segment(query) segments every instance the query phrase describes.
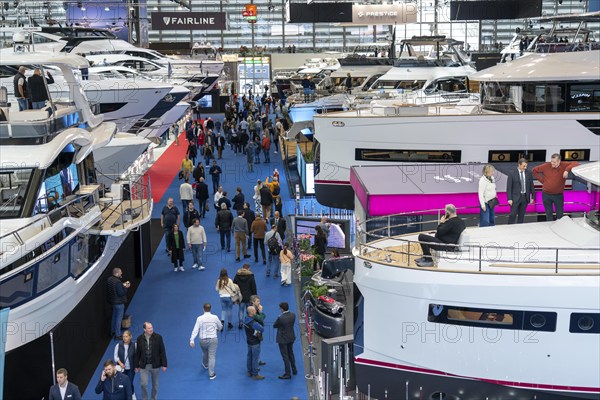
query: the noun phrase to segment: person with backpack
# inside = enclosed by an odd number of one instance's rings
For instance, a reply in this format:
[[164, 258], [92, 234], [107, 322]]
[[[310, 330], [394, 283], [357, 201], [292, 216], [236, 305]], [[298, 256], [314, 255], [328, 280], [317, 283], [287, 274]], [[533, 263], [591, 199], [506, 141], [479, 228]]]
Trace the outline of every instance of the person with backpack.
[[274, 263], [274, 276], [275, 278], [279, 277], [280, 269], [280, 264], [279, 257], [281, 249], [281, 245], [282, 241], [277, 229], [277, 225], [272, 225], [271, 230], [265, 234], [265, 243], [267, 244], [268, 254], [267, 268], [266, 272], [266, 276], [269, 277], [271, 273], [271, 267]]

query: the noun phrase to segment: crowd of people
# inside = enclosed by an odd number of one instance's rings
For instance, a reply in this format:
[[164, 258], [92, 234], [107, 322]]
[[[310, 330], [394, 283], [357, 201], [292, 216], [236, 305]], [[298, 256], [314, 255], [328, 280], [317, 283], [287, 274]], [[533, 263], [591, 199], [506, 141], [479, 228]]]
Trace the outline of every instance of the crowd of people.
[[[283, 213], [278, 169], [274, 169], [271, 175], [257, 182], [252, 193], [246, 194], [240, 186], [226, 190], [221, 183], [222, 170], [218, 161], [228, 149], [235, 154], [246, 154], [248, 171], [252, 172], [254, 163], [270, 163], [270, 151], [278, 152], [279, 135], [285, 131], [281, 119], [274, 125], [268, 115], [276, 111], [268, 97], [263, 96], [262, 100], [241, 98], [242, 113], [236, 104], [229, 105], [224, 122], [208, 118], [203, 121], [187, 121], [185, 125], [187, 148], [185, 157], [181, 164], [179, 192], [181, 211], [173, 198], [169, 198], [161, 212], [160, 222], [164, 232], [166, 251], [175, 272], [183, 272], [191, 263], [191, 269], [199, 271], [212, 270], [217, 278], [215, 286], [221, 309], [220, 318], [213, 313], [213, 306], [208, 302], [203, 305], [204, 313], [197, 318], [190, 339], [190, 347], [195, 348], [196, 338], [202, 351], [202, 367], [207, 370], [211, 380], [216, 378], [216, 352], [220, 332], [237, 328], [245, 334], [247, 345], [247, 375], [255, 380], [265, 379], [260, 373], [260, 352], [266, 317], [258, 293], [256, 281], [248, 259], [253, 257], [256, 264], [265, 266], [265, 276], [279, 279], [281, 286], [290, 286], [294, 255], [285, 241], [287, 226]], [[167, 369], [167, 357], [162, 337], [154, 332], [151, 322], [144, 322], [144, 333], [134, 340], [130, 331], [120, 332], [130, 282], [123, 282], [121, 269], [115, 268], [107, 283], [108, 299], [113, 309], [111, 324], [112, 337], [117, 341], [112, 359], [106, 361], [95, 391], [111, 399], [130, 399], [135, 397], [132, 383], [139, 372], [143, 399], [148, 399], [150, 379], [152, 386], [151, 399], [157, 397], [159, 373]], [[281, 314], [273, 323], [278, 332], [277, 339], [285, 369], [279, 379], [290, 379], [297, 371], [292, 347], [295, 340], [294, 331], [296, 316], [283, 301], [279, 306]], [[204, 254], [208, 244], [207, 235], [209, 231], [218, 232], [219, 240], [217, 247], [223, 252], [230, 252], [235, 249], [235, 262], [243, 262], [233, 277], [229, 277], [226, 268], [215, 269], [206, 264]], [[238, 308], [237, 319], [232, 318], [234, 305]]]

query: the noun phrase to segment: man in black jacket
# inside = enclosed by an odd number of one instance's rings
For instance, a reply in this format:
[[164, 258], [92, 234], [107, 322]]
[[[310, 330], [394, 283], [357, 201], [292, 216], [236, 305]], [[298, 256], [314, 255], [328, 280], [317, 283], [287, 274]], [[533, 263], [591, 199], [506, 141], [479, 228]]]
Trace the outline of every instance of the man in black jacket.
[[263, 215], [266, 221], [269, 221], [271, 213], [271, 208], [273, 201], [273, 196], [269, 187], [265, 183], [259, 191], [260, 197], [260, 202], [262, 209]]
[[[32, 104], [32, 109], [42, 109], [45, 105], [46, 101], [49, 100], [48, 91], [44, 83], [44, 79], [41, 73], [41, 69], [35, 69], [33, 75], [28, 78], [28, 84], [30, 96]], [[54, 79], [48, 71], [46, 80], [48, 84], [54, 84]]]
[[209, 210], [208, 200], [210, 196], [208, 186], [204, 181], [204, 177], [200, 177], [198, 182], [196, 185], [196, 197], [199, 202], [199, 212], [204, 219], [205, 215]]
[[226, 204], [221, 204], [221, 210], [217, 214], [215, 221], [215, 225], [220, 234], [220, 238], [221, 250], [225, 250], [225, 242], [226, 242], [228, 252], [230, 251], [231, 243], [231, 232], [233, 221], [233, 215], [230, 210], [228, 210]]
[[257, 294], [256, 281], [253, 273], [250, 269], [250, 264], [246, 263], [238, 270], [234, 278], [233, 282], [239, 286], [242, 295], [242, 299], [239, 305], [239, 323], [238, 328], [242, 329], [244, 313], [245, 313], [248, 306], [251, 305], [250, 301], [250, 297]]
[[232, 199], [232, 206], [233, 210], [237, 211], [243, 209], [245, 198], [241, 187], [237, 187], [236, 190], [236, 194]]
[[161, 335], [153, 332], [153, 325], [149, 322], [144, 322], [143, 327], [144, 333], [137, 338], [136, 345], [135, 361], [134, 361], [136, 373], [140, 372], [140, 381], [142, 392], [142, 399], [148, 400], [148, 379], [150, 374], [152, 377], [152, 392], [151, 396], [152, 400], [156, 400], [158, 391], [158, 380], [160, 368], [165, 373], [167, 369], [167, 358], [164, 343]]
[[107, 280], [107, 301], [112, 307], [111, 336], [118, 340], [122, 340], [121, 331], [121, 323], [123, 318], [125, 306], [127, 299], [127, 290], [130, 286], [130, 281], [122, 282], [122, 270], [117, 267], [113, 269], [112, 274]]
[[458, 244], [461, 233], [465, 230], [465, 225], [463, 220], [457, 217], [455, 205], [449, 204], [445, 206], [445, 214], [441, 219], [436, 232], [435, 237], [425, 234], [419, 234], [418, 239], [424, 256], [415, 261], [419, 267], [432, 267], [433, 263], [431, 255], [431, 249], [443, 251], [455, 251], [457, 246], [447, 246], [447, 244]]
[[507, 187], [506, 189], [508, 202], [511, 206], [508, 220], [508, 224], [514, 224], [516, 219], [516, 223], [523, 223], [527, 206], [529, 203], [533, 204], [535, 199], [535, 192], [533, 180], [533, 174], [527, 168], [528, 164], [526, 159], [522, 158], [518, 161], [517, 168], [509, 172], [507, 176]]
[[279, 304], [282, 313], [275, 321], [273, 327], [277, 329], [276, 343], [278, 343], [284, 364], [285, 372], [283, 375], [279, 376], [279, 379], [291, 379], [291, 372], [296, 376], [297, 370], [295, 362], [295, 357], [293, 351], [293, 345], [296, 338], [294, 330], [296, 317], [294, 313], [289, 311], [289, 306], [287, 302], [283, 302]]

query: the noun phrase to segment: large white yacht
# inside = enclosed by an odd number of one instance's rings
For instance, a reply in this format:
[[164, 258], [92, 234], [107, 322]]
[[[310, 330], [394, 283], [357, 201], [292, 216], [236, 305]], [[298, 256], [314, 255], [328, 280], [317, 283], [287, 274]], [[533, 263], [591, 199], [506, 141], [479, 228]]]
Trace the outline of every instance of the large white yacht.
[[32, 44], [37, 52], [64, 52], [81, 55], [100, 55], [121, 54], [148, 59], [156, 62], [166, 67], [170, 64], [175, 74], [186, 74], [190, 76], [196, 74], [212, 74], [219, 75], [223, 69], [224, 63], [219, 60], [202, 60], [202, 64], [196, 59], [181, 59], [171, 58], [151, 49], [139, 48], [123, 40], [101, 36], [76, 36], [71, 32], [78, 30], [74, 28], [67, 30], [58, 30], [54, 29], [50, 31], [45, 27], [40, 31], [32, 31], [24, 32], [24, 42]]
[[[510, 399], [523, 400], [598, 399], [600, 395], [600, 181], [600, 163], [594, 162], [573, 168], [573, 174], [587, 183], [588, 209], [583, 218], [564, 217], [557, 221], [465, 229], [460, 238], [458, 251], [436, 251], [434, 267], [418, 267], [414, 260], [421, 256], [418, 234], [390, 235], [397, 228], [395, 215], [364, 220], [366, 214], [357, 208], [357, 224], [354, 281], [361, 295], [355, 329], [355, 369], [358, 389], [374, 398], [448, 400], [486, 399], [493, 400]], [[428, 233], [436, 228], [437, 220], [420, 228]], [[425, 213], [416, 210], [403, 216]]]
[[[148, 177], [132, 176], [123, 181], [114, 181], [108, 188], [97, 184], [97, 175], [94, 162], [94, 152], [111, 142], [116, 132], [116, 124], [103, 121], [102, 116], [93, 114], [74, 71], [89, 66], [87, 60], [77, 55], [41, 53], [35, 55], [36, 62], [60, 69], [61, 74], [71, 89], [68, 98], [52, 99], [49, 106], [39, 110], [24, 110], [2, 107], [2, 119], [0, 123], [0, 143], [2, 147], [2, 158], [0, 162], [0, 244], [2, 260], [0, 271], [0, 307], [9, 309], [5, 340], [7, 358], [12, 353], [49, 334], [80, 304], [102, 275], [130, 231], [138, 229], [149, 222], [152, 208]], [[27, 65], [32, 62], [29, 54], [4, 54], [0, 59], [0, 65]]]
[[565, 160], [591, 161], [599, 159], [600, 105], [597, 88], [600, 81], [600, 51], [583, 52], [546, 54], [534, 54], [478, 72], [470, 78], [480, 82], [480, 101], [457, 105], [397, 104], [372, 104], [369, 108], [317, 115], [314, 119], [315, 161], [315, 189], [318, 202], [326, 206], [353, 209], [353, 192], [349, 182], [351, 165], [413, 162], [428, 163], [477, 162], [514, 163], [522, 156], [533, 162], [546, 161], [552, 153], [560, 153]]
[[[119, 131], [127, 131], [140, 119], [146, 116], [147, 112], [172, 91], [173, 87], [169, 84], [145, 79], [134, 79], [115, 73], [106, 74], [102, 69], [84, 67], [87, 68], [85, 79], [80, 79], [80, 83], [90, 103], [94, 104], [96, 113], [103, 113], [105, 122], [115, 122]], [[48, 89], [54, 99], [68, 98], [71, 88], [59, 69], [55, 67], [38, 64], [34, 53], [22, 53], [27, 55], [29, 63], [24, 65], [28, 70], [25, 74], [26, 77], [32, 76], [34, 68], [43, 68], [45, 73], [50, 72], [55, 82], [48, 84]], [[7, 88], [8, 100], [13, 106], [17, 108], [17, 103], [14, 97], [12, 81], [20, 65], [9, 65], [5, 64], [0, 74], [0, 86]], [[81, 73], [77, 72], [78, 77], [82, 78]]]

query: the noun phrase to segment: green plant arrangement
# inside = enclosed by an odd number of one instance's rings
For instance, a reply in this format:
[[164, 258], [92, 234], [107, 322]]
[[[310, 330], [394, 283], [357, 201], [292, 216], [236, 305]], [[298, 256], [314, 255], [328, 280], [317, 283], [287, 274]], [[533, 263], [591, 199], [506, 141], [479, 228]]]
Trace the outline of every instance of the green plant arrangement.
[[303, 287], [303, 292], [308, 291], [310, 291], [311, 294], [314, 299], [318, 299], [319, 297], [327, 294], [328, 287], [324, 285], [317, 285], [313, 283], [308, 283]]

